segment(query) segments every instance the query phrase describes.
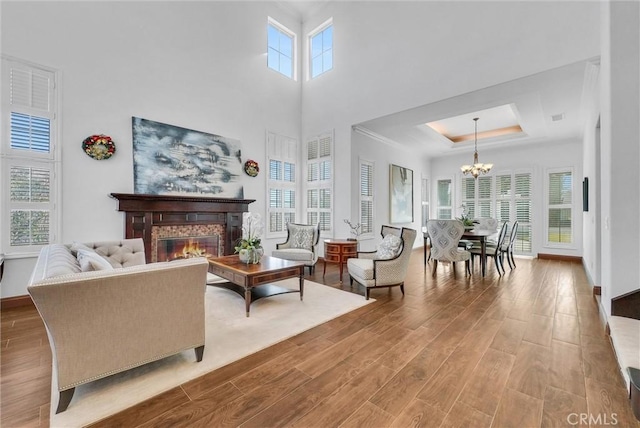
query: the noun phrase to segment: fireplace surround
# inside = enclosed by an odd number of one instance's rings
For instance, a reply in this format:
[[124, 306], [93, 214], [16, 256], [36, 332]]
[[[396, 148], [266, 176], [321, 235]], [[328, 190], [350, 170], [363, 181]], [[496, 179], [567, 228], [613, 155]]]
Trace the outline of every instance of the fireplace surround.
[[157, 260], [158, 239], [215, 235], [219, 235], [220, 245], [219, 254], [224, 255], [234, 254], [234, 244], [242, 235], [242, 213], [248, 211], [248, 205], [256, 200], [238, 199], [228, 199], [200, 196], [157, 195], [141, 194], [111, 193], [110, 196], [118, 201], [117, 210], [125, 212], [125, 238], [142, 238], [145, 246], [145, 256], [148, 264]]

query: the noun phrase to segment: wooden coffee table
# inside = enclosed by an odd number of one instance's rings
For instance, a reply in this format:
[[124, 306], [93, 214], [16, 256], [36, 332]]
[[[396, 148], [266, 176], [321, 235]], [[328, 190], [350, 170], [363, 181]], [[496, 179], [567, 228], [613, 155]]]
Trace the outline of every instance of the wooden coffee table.
[[[261, 298], [280, 294], [300, 292], [300, 300], [303, 300], [304, 276], [305, 263], [286, 260], [263, 255], [259, 264], [247, 264], [240, 261], [238, 255], [232, 255], [215, 258], [209, 258], [209, 272], [224, 278], [228, 281], [210, 285], [228, 289], [237, 293], [245, 299], [246, 316], [249, 317], [251, 303]], [[285, 288], [271, 283], [293, 277], [299, 277], [299, 290]]]

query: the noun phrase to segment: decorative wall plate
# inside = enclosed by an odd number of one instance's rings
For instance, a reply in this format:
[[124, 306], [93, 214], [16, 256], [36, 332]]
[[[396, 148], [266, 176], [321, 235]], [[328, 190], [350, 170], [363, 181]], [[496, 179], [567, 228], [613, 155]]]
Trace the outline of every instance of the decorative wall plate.
[[97, 160], [109, 159], [115, 153], [116, 149], [115, 144], [110, 136], [101, 134], [97, 135], [93, 135], [86, 138], [82, 143], [82, 148], [87, 155]]
[[254, 177], [258, 175], [259, 171], [259, 166], [257, 162], [253, 160], [248, 160], [245, 162], [244, 169], [245, 171], [249, 176]]

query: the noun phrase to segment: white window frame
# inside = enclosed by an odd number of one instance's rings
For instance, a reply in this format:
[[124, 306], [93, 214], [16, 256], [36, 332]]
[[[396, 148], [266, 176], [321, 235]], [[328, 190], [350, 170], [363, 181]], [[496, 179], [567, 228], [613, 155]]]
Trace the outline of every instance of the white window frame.
[[[297, 81], [297, 35], [292, 31], [271, 17], [268, 17], [267, 36], [267, 67], [288, 78]], [[291, 67], [292, 75], [289, 76], [281, 71], [280, 67], [276, 68], [269, 66], [269, 29], [270, 25], [280, 32], [291, 38]], [[277, 51], [279, 55], [283, 55], [281, 51]]]
[[[287, 217], [293, 218], [292, 222], [296, 221], [296, 211], [299, 200], [298, 189], [297, 185], [299, 178], [298, 157], [298, 140], [294, 138], [267, 131], [266, 142], [267, 163], [266, 192], [267, 197], [265, 222], [266, 234], [266, 238], [286, 238], [287, 232]], [[277, 191], [282, 192], [282, 207], [271, 207], [271, 191]], [[271, 225], [271, 214], [282, 214], [282, 219], [281, 228], [272, 232]], [[292, 164], [294, 168], [294, 182], [285, 180], [284, 173], [284, 167], [285, 163]], [[279, 162], [282, 164], [281, 176], [276, 179], [272, 179], [272, 173], [271, 169], [272, 161]], [[284, 191], [294, 191], [294, 207], [284, 207]]]
[[[575, 249], [576, 233], [575, 224], [576, 226], [576, 209], [575, 205], [576, 201], [576, 185], [574, 167], [560, 167], [558, 168], [549, 168], [545, 170], [544, 216], [544, 222], [543, 226], [545, 247], [554, 248]], [[553, 242], [549, 241], [549, 212], [551, 208], [556, 209], [571, 209], [571, 242]], [[550, 193], [550, 174], [571, 173], [571, 203], [555, 204], [551, 205], [549, 201]]]
[[[495, 211], [495, 186], [496, 181], [494, 175], [485, 175], [475, 178], [460, 174], [460, 192], [461, 208], [464, 204], [466, 208], [466, 214], [474, 218], [487, 217], [480, 213], [481, 202], [488, 203], [489, 205], [489, 217], [494, 217]], [[490, 180], [490, 196], [488, 197], [480, 198], [479, 184], [481, 180]], [[474, 194], [473, 198], [466, 198], [463, 190], [465, 181], [473, 182], [474, 186]], [[472, 205], [473, 210], [469, 211]]]
[[[511, 221], [518, 220], [519, 224], [516, 240], [514, 244], [514, 253], [519, 254], [532, 255], [534, 250], [534, 228], [533, 224], [534, 210], [534, 198], [533, 198], [535, 182], [535, 178], [533, 170], [516, 170], [511, 172], [512, 182], [512, 196], [511, 211]], [[516, 177], [519, 175], [529, 175], [529, 184], [530, 184], [528, 197], [523, 197], [517, 194], [516, 193]], [[530, 208], [529, 217], [530, 222], [524, 222], [517, 218], [517, 201], [529, 201]], [[531, 249], [527, 252], [521, 251], [517, 244], [524, 232], [525, 228], [528, 228], [530, 244]]]
[[[374, 238], [375, 218], [375, 192], [376, 188], [375, 183], [375, 162], [361, 158], [359, 160], [359, 203], [358, 210], [359, 214], [358, 218], [362, 228], [362, 234], [360, 235], [360, 239], [367, 239]], [[370, 173], [367, 179], [371, 188], [371, 194], [367, 195], [362, 191], [364, 183], [362, 179], [363, 175], [363, 167], [370, 168]], [[370, 208], [371, 214], [369, 219], [371, 224], [369, 228], [365, 227], [367, 222], [361, 206], [366, 203], [370, 204]]]
[[324, 68], [324, 60], [322, 70], [318, 74], [314, 75], [313, 70], [314, 72], [313, 63], [314, 59], [313, 52], [313, 43], [312, 41], [314, 37], [331, 27], [332, 29], [332, 33], [333, 35], [333, 18], [329, 18], [329, 19], [313, 30], [309, 34], [307, 39], [308, 51], [309, 52], [308, 73], [307, 80], [312, 79], [319, 77], [329, 71], [333, 69], [333, 64], [334, 54], [333, 56], [334, 37], [332, 36], [332, 41], [330, 49], [325, 49], [321, 52], [321, 56], [329, 50], [331, 51], [331, 68]]
[[[304, 198], [304, 202], [305, 214], [303, 218], [307, 224], [314, 223], [311, 218], [313, 213], [316, 213], [317, 221], [321, 223], [320, 228], [320, 234], [324, 237], [332, 237], [334, 228], [334, 202], [335, 198], [334, 185], [335, 166], [334, 157], [334, 130], [306, 139], [304, 155], [306, 162]], [[320, 174], [317, 180], [311, 180], [312, 170], [317, 169], [318, 175], [321, 171], [321, 164], [324, 162], [330, 162], [329, 175], [329, 179], [320, 179]], [[320, 194], [323, 190], [329, 191], [330, 195], [329, 200], [329, 207], [320, 208]], [[318, 207], [309, 207], [309, 192], [315, 190], [318, 192]], [[318, 157], [309, 159], [309, 148], [311, 144], [316, 144], [318, 148]], [[320, 156], [320, 148], [323, 143], [328, 143], [329, 154], [325, 156]], [[322, 214], [329, 217], [328, 227], [324, 229], [320, 220]]]
[[[435, 207], [435, 214], [434, 219], [453, 219], [456, 217], [455, 206], [455, 196], [454, 177], [441, 177], [434, 180], [436, 200]], [[450, 186], [450, 199], [451, 205], [440, 205], [439, 188], [439, 183], [443, 181], [448, 181]], [[443, 209], [449, 209], [451, 213], [450, 217], [441, 217], [439, 212]]]
[[[29, 209], [49, 211], [49, 244], [57, 242], [61, 228], [61, 217], [59, 210], [61, 197], [60, 186], [60, 150], [58, 142], [59, 138], [59, 109], [57, 92], [59, 72], [54, 69], [19, 59], [2, 55], [2, 96], [0, 101], [2, 114], [2, 144], [0, 148], [0, 174], [2, 185], [0, 201], [0, 225], [3, 237], [0, 243], [0, 253], [4, 253], [8, 258], [31, 257], [37, 254], [44, 245], [11, 246], [11, 209]], [[46, 153], [11, 148], [11, 112], [49, 119], [50, 128], [49, 135], [50, 151]], [[10, 173], [13, 166], [50, 170], [49, 202], [16, 202], [10, 200]], [[25, 103], [13, 103], [11, 99], [11, 80], [12, 70], [23, 72], [39, 78], [40, 81], [47, 80], [48, 103], [46, 107], [39, 107], [32, 102]]]
[[[533, 208], [532, 202], [533, 180], [533, 170], [505, 170], [496, 172], [488, 175], [477, 178], [487, 177], [491, 178], [491, 198], [478, 198], [479, 189], [477, 181], [474, 178], [474, 199], [465, 198], [463, 191], [463, 183], [467, 176], [461, 175], [459, 195], [460, 194], [462, 204], [467, 204], [467, 208], [471, 202], [474, 207], [474, 217], [478, 218], [478, 201], [489, 201], [491, 214], [490, 217], [498, 219], [498, 202], [509, 202], [509, 217], [508, 222], [510, 226], [517, 220], [517, 201], [529, 201], [530, 207], [529, 215], [531, 219]], [[522, 198], [515, 194], [516, 176], [524, 174], [529, 176], [530, 192], [528, 197]], [[532, 222], [523, 222], [519, 220], [519, 231], [517, 235], [522, 236], [523, 232], [526, 227], [529, 232], [529, 237], [531, 244], [531, 250], [527, 252], [517, 250], [513, 251], [518, 254], [529, 255], [533, 253], [533, 235]], [[498, 195], [498, 177], [509, 176], [511, 181], [510, 191], [508, 196], [502, 196]]]

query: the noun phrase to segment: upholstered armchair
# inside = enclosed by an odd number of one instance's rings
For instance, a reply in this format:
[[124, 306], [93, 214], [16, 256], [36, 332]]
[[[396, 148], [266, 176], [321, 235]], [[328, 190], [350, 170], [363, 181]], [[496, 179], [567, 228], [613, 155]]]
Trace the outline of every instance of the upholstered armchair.
[[399, 286], [404, 295], [404, 282], [412, 249], [416, 236], [416, 230], [407, 228], [400, 229], [388, 226], [383, 226], [381, 232], [383, 239], [375, 252], [358, 252], [358, 258], [347, 259], [347, 264], [351, 286], [354, 280], [365, 288], [365, 298], [369, 300], [370, 289], [375, 288]]
[[311, 225], [305, 224], [287, 223], [287, 238], [285, 242], [276, 245], [276, 250], [272, 251], [272, 256], [278, 258], [294, 261], [299, 261], [304, 262], [309, 269], [309, 274], [313, 273], [318, 257], [317, 247], [320, 236], [319, 224]]
[[437, 266], [439, 261], [444, 262], [451, 262], [455, 271], [455, 263], [465, 261], [466, 273], [471, 274], [469, 262], [471, 255], [469, 251], [463, 249], [458, 246], [461, 237], [464, 232], [464, 224], [459, 220], [428, 220], [427, 227], [431, 242], [431, 258], [433, 261], [432, 275], [435, 276]]

